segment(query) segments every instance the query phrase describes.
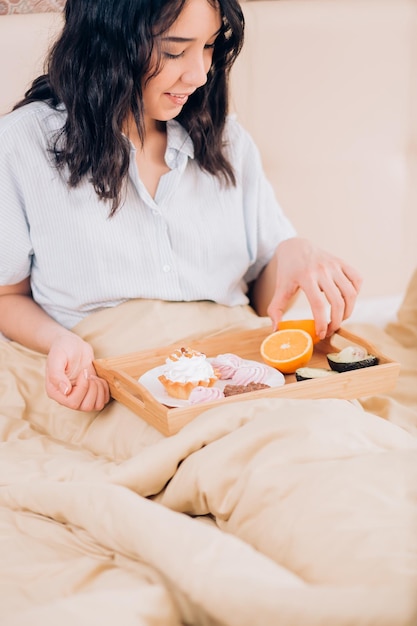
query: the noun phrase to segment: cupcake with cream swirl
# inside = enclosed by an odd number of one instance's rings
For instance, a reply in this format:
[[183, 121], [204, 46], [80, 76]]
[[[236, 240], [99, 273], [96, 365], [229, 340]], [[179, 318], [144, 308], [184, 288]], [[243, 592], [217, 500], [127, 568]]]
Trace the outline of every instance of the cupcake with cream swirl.
[[187, 400], [195, 387], [212, 387], [218, 379], [212, 366], [208, 360], [205, 354], [191, 349], [182, 347], [171, 354], [166, 360], [163, 372], [158, 378], [170, 396], [175, 398]]

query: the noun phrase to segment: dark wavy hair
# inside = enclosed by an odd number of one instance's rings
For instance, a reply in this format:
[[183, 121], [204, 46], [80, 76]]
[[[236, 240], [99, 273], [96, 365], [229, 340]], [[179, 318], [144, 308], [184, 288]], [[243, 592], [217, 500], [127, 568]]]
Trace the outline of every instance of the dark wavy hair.
[[[187, 0], [67, 0], [65, 7], [65, 21], [62, 33], [49, 52], [45, 66], [45, 74], [36, 78], [22, 100], [15, 105], [15, 109], [34, 101], [46, 101], [54, 109], [64, 104], [67, 114], [65, 125], [51, 147], [58, 169], [69, 168], [69, 186], [75, 187], [87, 175], [99, 198], [111, 202], [110, 216], [120, 207], [129, 165], [130, 145], [122, 131], [129, 114], [133, 114], [140, 138], [144, 140], [142, 91], [144, 78], [151, 70], [151, 56], [154, 49], [163, 63], [155, 38], [170, 28], [177, 18]], [[229, 105], [228, 88], [230, 69], [242, 47], [244, 34], [244, 19], [238, 0], [207, 0], [214, 6], [219, 8], [222, 20], [221, 32], [217, 38], [206, 83], [191, 95], [177, 119], [187, 130], [194, 144], [195, 157], [202, 169], [222, 179], [227, 184], [236, 184], [233, 169], [224, 152], [223, 132]]]

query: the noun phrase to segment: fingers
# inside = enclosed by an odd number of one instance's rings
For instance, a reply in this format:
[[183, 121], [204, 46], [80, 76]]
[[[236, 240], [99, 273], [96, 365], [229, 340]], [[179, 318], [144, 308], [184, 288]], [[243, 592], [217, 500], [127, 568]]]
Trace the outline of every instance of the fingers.
[[72, 404], [71, 408], [84, 411], [100, 410], [109, 402], [109, 389], [106, 381], [93, 374], [89, 374], [87, 370], [85, 370], [78, 378], [72, 390], [70, 399]]
[[[332, 332], [329, 326], [329, 305], [328, 294], [322, 289], [318, 283], [310, 283], [304, 290], [306, 296], [311, 308], [312, 316], [315, 322], [315, 333], [322, 339]], [[330, 311], [332, 311], [332, 303], [330, 303]], [[334, 299], [335, 301], [337, 298], [336, 292]], [[337, 293], [341, 294], [336, 290]]]
[[105, 380], [98, 377], [93, 366], [94, 353], [91, 346], [76, 335], [68, 333], [59, 336], [52, 345], [47, 358], [46, 369], [46, 390], [49, 396], [61, 404], [75, 410], [89, 411], [100, 410], [109, 402], [110, 396], [108, 384]]
[[110, 392], [108, 382], [96, 375], [90, 375], [90, 381], [95, 383], [97, 392], [95, 406], [95, 410], [100, 410], [107, 405], [110, 400]]
[[271, 301], [268, 306], [267, 311], [267, 315], [271, 318], [273, 329], [274, 332], [278, 327], [278, 325], [298, 290], [298, 286], [295, 284], [288, 286], [281, 282], [276, 288]]
[[71, 392], [72, 385], [71, 381], [66, 372], [67, 364], [67, 359], [64, 352], [57, 351], [50, 355], [48, 357], [46, 368], [46, 385], [48, 393], [51, 397], [54, 397], [50, 394], [56, 394], [66, 396]]
[[327, 334], [330, 335], [339, 329], [343, 321], [350, 317], [353, 311], [360, 288], [362, 283], [362, 279], [356, 270], [343, 264], [328, 277], [322, 278], [320, 286], [330, 306], [330, 316]]
[[58, 386], [58, 389], [54, 386], [47, 382], [47, 391], [49, 396], [61, 404], [75, 410], [87, 411], [100, 411], [109, 402], [110, 398], [109, 388], [107, 382], [103, 379], [99, 378], [96, 374], [91, 374], [85, 369], [72, 384], [69, 391], [65, 394]]
[[[271, 318], [273, 325], [273, 330], [277, 329], [279, 324], [291, 301], [300, 287], [303, 290], [310, 305], [313, 317], [315, 321], [316, 332], [322, 340], [328, 332], [329, 316], [329, 304], [323, 289], [315, 275], [304, 272], [303, 279], [289, 285], [283, 280], [278, 283], [272, 299], [268, 307], [267, 314]], [[333, 296], [334, 303], [336, 303], [338, 293], [340, 297], [340, 292], [336, 289]], [[331, 285], [331, 281], [329, 281], [329, 286]]]
[[312, 281], [304, 290], [309, 301], [316, 324], [317, 334], [322, 338], [331, 335], [339, 329], [343, 321], [350, 317], [353, 311], [360, 288], [362, 283], [362, 279], [358, 272], [349, 266], [339, 266], [330, 270], [332, 271], [323, 272], [317, 282]]
[[286, 309], [286, 305], [289, 300], [279, 294], [275, 294], [269, 305], [267, 310], [267, 314], [270, 318], [272, 322], [272, 327], [274, 332], [278, 327], [278, 325], [281, 320], [284, 313]]
[[343, 321], [352, 314], [358, 294], [362, 284], [362, 278], [356, 270], [337, 257], [312, 247], [307, 241], [294, 239], [283, 243], [279, 250], [277, 280], [274, 293], [269, 305], [267, 312], [273, 323], [274, 330], [276, 329], [294, 294], [300, 289], [304, 292], [309, 303], [316, 326], [316, 331], [321, 339], [332, 334], [339, 329]]
[[343, 271], [346, 281], [344, 288], [340, 288], [346, 304], [344, 319], [347, 319], [352, 313], [355, 305], [356, 299], [360, 291], [363, 281], [362, 277], [357, 270], [348, 265], [343, 265]]

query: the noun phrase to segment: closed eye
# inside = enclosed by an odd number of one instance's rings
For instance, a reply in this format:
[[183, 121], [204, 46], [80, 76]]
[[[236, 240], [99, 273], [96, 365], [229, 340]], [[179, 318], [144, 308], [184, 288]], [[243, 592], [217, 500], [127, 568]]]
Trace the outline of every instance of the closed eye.
[[[194, 41], [191, 39], [180, 37], [175, 37], [169, 36], [163, 38], [162, 41], [172, 43], [186, 43]], [[184, 49], [183, 51], [177, 54], [171, 53], [167, 51], [163, 52], [164, 57], [168, 59], [177, 59], [182, 57], [185, 53]], [[208, 50], [213, 50], [215, 47], [215, 41], [209, 44], [205, 44], [204, 48]], [[217, 38], [222, 29], [218, 29], [220, 30], [214, 34], [213, 37]]]
[[163, 53], [164, 57], [170, 59], [176, 59], [180, 58], [184, 55], [184, 51], [180, 52], [182, 53], [176, 54], [165, 52]]
[[[177, 54], [171, 53], [170, 53], [166, 51], [162, 54], [164, 54], [165, 58], [172, 59], [176, 59], [181, 58], [186, 53], [183, 51]], [[210, 44], [206, 44], [203, 49], [210, 50], [214, 50], [215, 46], [215, 43]]]

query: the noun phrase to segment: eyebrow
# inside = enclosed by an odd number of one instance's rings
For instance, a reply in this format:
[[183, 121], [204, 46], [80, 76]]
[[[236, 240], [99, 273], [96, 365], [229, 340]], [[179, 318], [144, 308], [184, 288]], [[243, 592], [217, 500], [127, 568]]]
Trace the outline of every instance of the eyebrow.
[[175, 43], [188, 42], [194, 41], [194, 39], [193, 38], [175, 37], [166, 37], [162, 38], [162, 41], [175, 42]]
[[[162, 40], [165, 41], [175, 43], [184, 43], [191, 42], [197, 40], [194, 38], [190, 38], [174, 36], [166, 36], [168, 37], [163, 37]], [[222, 27], [220, 27], [209, 39], [216, 37], [221, 33]]]

